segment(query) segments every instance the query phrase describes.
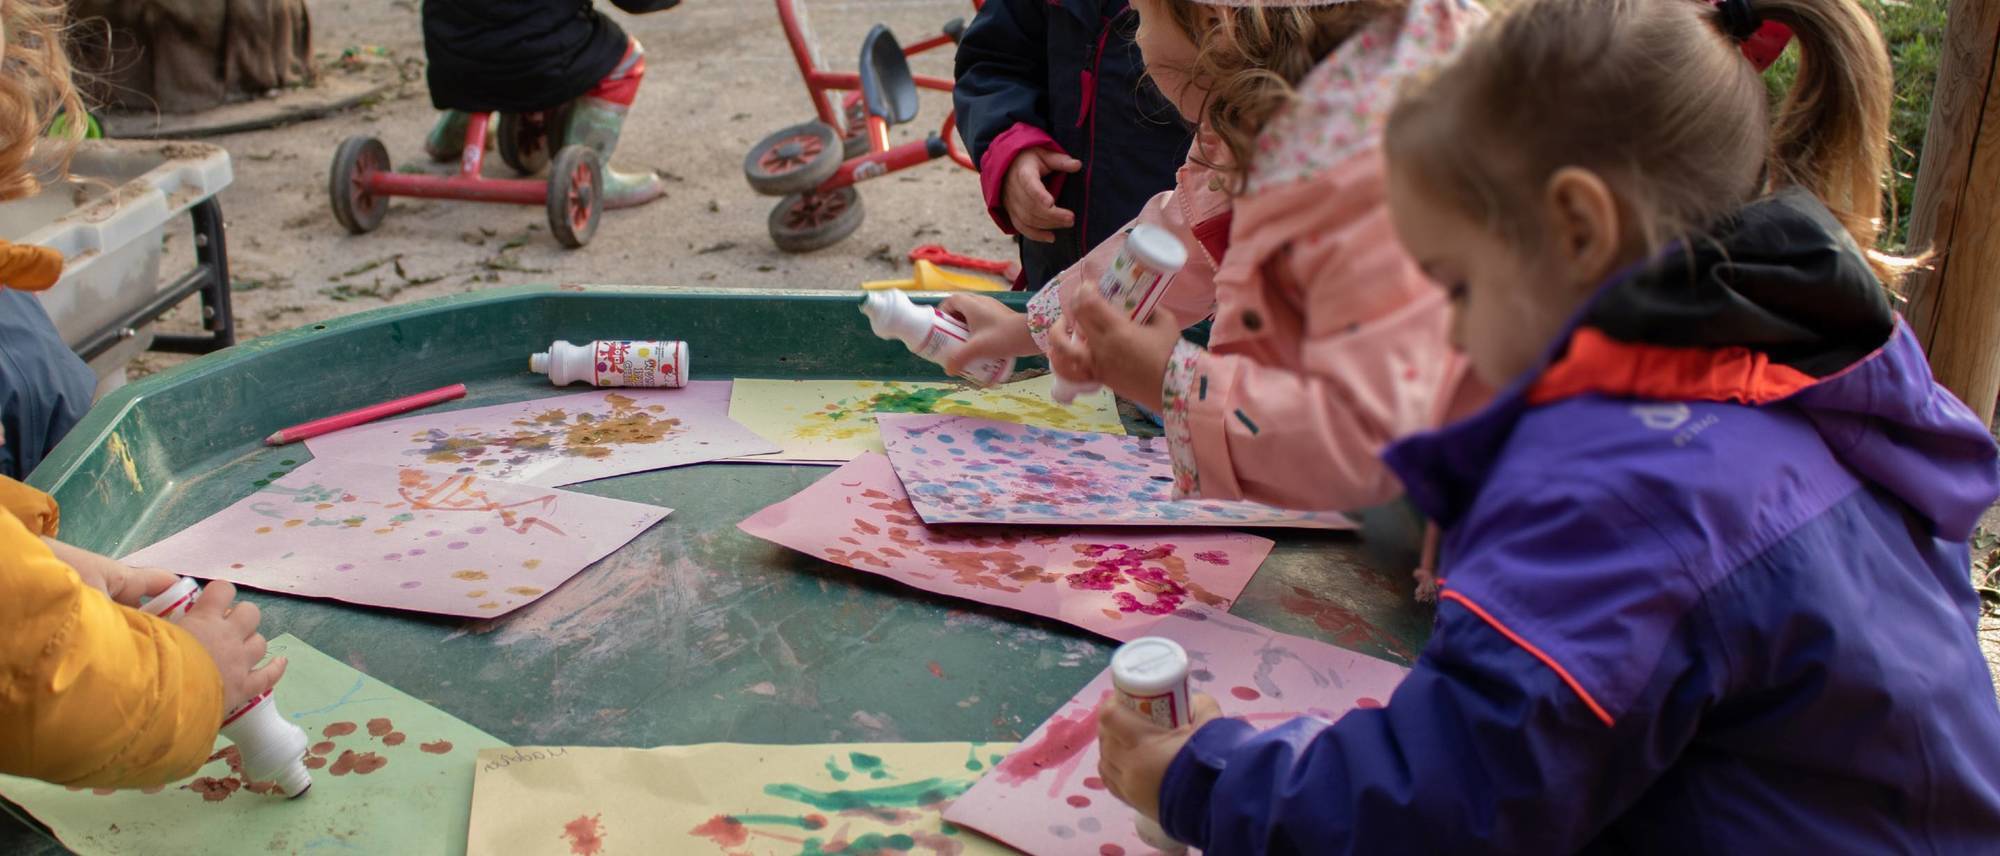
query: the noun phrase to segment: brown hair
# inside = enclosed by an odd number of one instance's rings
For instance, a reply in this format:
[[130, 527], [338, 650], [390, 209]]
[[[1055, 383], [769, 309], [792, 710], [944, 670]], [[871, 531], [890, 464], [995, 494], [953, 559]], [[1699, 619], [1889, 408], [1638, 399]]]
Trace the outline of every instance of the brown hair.
[[[1757, 14], [1793, 29], [1801, 52], [1799, 76], [1773, 117], [1760, 77], [1723, 30], [1719, 11], [1693, 0], [1520, 0], [1471, 39], [1458, 60], [1428, 80], [1405, 88], [1386, 130], [1386, 148], [1429, 186], [1520, 244], [1538, 238], [1536, 218], [1524, 216], [1551, 174], [1567, 165], [1591, 169], [1611, 184], [1638, 237], [1652, 246], [1712, 229], [1747, 201], [1773, 187], [1796, 186], [1810, 190], [1830, 208], [1862, 248], [1874, 248], [1880, 226], [1892, 81], [1886, 48], [1870, 16], [1853, 0], [1754, 0]], [[1871, 252], [1878, 277], [1893, 287], [1909, 262]]]
[[68, 116], [59, 136], [63, 141], [55, 166], [57, 175], [66, 173], [69, 152], [87, 130], [86, 112], [71, 78], [71, 67], [63, 46], [66, 15], [62, 0], [0, 0], [0, 201], [36, 194], [42, 182], [31, 165], [36, 143], [47, 132], [58, 111]]
[[[1223, 142], [1227, 158], [1217, 159], [1197, 150], [1194, 161], [1222, 173], [1234, 190], [1240, 190], [1247, 175], [1256, 136], [1267, 121], [1293, 100], [1294, 86], [1347, 39], [1382, 16], [1404, 11], [1408, 0], [1361, 0], [1316, 7], [1206, 7], [1191, 0], [1164, 0], [1173, 24], [1186, 34], [1198, 51], [1189, 68], [1179, 70], [1191, 84], [1206, 91], [1200, 121]], [[1221, 24], [1204, 23], [1204, 12], [1222, 11]]]

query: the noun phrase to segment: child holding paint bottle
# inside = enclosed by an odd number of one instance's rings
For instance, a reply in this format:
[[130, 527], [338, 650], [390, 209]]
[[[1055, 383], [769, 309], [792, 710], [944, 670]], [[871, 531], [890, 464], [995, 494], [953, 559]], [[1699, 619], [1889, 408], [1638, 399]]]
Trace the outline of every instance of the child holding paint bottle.
[[[1335, 722], [1301, 718], [1262, 733], [1197, 701], [1194, 727], [1167, 730], [1108, 704], [1099, 718], [1104, 782], [1177, 838], [1213, 853], [1993, 853], [2000, 844], [2000, 705], [1976, 636], [1981, 600], [1969, 583], [1967, 538], [2000, 491], [1995, 445], [1986, 425], [1939, 385], [1888, 295], [1909, 262], [1876, 254], [1893, 82], [1881, 34], [1858, 0], [1728, 0], [1715, 9], [1687, 0], [1524, 0], [1474, 38], [1454, 66], [1402, 95], [1387, 126], [1390, 198], [1398, 235], [1454, 306], [1453, 336], [1483, 380], [1508, 390], [1475, 416], [1396, 444], [1386, 454], [1421, 507], [1447, 525], [1445, 580], [1432, 639], [1384, 708], [1351, 710]], [[1764, 83], [1739, 50], [1768, 21], [1791, 28], [1806, 69], [1773, 118]]]
[[[225, 582], [210, 586], [199, 610], [176, 626], [133, 609], [143, 597], [163, 590], [175, 580], [172, 574], [135, 568], [56, 541], [59, 509], [51, 498], [10, 478], [0, 477], [0, 616], [0, 772], [76, 787], [137, 787], [163, 784], [193, 774], [209, 756], [225, 711], [270, 688], [284, 672], [283, 660], [254, 669], [266, 650], [255, 605], [234, 603], [234, 588]], [[30, 150], [57, 110], [83, 116], [63, 50], [64, 6], [55, 0], [0, 0], [0, 139], [0, 200], [30, 196], [40, 189], [37, 177], [25, 166]]]

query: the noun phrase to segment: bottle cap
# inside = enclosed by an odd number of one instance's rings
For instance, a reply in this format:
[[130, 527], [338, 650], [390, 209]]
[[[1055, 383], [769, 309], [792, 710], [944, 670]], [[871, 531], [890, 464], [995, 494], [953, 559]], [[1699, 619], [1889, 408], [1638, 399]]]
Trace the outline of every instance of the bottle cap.
[[1134, 260], [1146, 267], [1160, 273], [1178, 272], [1186, 263], [1188, 254], [1184, 244], [1172, 233], [1160, 227], [1144, 224], [1133, 228], [1127, 237], [1126, 248]]
[[1161, 637], [1142, 637], [1126, 643], [1114, 652], [1111, 659], [1111, 670], [1114, 686], [1122, 692], [1141, 695], [1155, 695], [1170, 691], [1185, 681], [1191, 662], [1184, 648], [1172, 640]]
[[140, 608], [143, 612], [165, 618], [171, 618], [183, 612], [190, 606], [199, 593], [199, 584], [191, 578], [181, 577], [169, 588], [147, 600]]

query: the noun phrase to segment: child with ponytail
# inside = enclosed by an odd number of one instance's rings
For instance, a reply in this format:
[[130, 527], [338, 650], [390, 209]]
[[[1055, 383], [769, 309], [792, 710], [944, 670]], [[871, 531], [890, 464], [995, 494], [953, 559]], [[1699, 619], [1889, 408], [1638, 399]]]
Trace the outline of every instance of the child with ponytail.
[[[1937, 383], [1889, 297], [1908, 262], [1876, 253], [1892, 81], [1883, 39], [1856, 0], [1522, 0], [1472, 39], [1454, 65], [1404, 93], [1387, 126], [1390, 204], [1402, 243], [1453, 304], [1452, 336], [1482, 380], [1505, 391], [1476, 415], [1392, 446], [1386, 455], [1417, 504], [1445, 528], [1435, 635], [1389, 703], [1326, 722], [1303, 717], [1261, 734], [1202, 698], [1194, 726], [1169, 732], [1108, 704], [1100, 718], [1103, 778], [1112, 791], [1206, 852], [1890, 852], [1979, 853], [2000, 848], [2000, 705], [1974, 633], [1981, 602], [1969, 584], [1967, 538], [2000, 489], [1995, 446], [1985, 426]], [[1801, 52], [1800, 77], [1776, 112], [1740, 46], [1769, 21], [1789, 27]]]
[[[1446, 334], [1447, 307], [1393, 238], [1386, 205], [1380, 133], [1399, 81], [1444, 59], [1485, 14], [1471, 0], [1133, 0], [1148, 77], [1200, 131], [1172, 191], [1153, 198], [1135, 221], [1164, 227], [1180, 238], [1189, 256], [1149, 324], [1120, 317], [1097, 293], [1097, 281], [1124, 247], [1121, 233], [1047, 284], [1023, 316], [986, 297], [957, 294], [943, 305], [966, 319], [974, 334], [957, 360], [1049, 353], [1064, 377], [1097, 381], [1121, 396], [1163, 413], [1179, 496], [1255, 500], [1291, 508], [1352, 510], [1393, 499], [1401, 489], [1378, 456], [1389, 440], [1439, 424], [1443, 413], [1474, 407], [1485, 395], [1465, 383], [1464, 361], [1451, 352]], [[1216, 322], [1206, 349], [1180, 340], [1180, 326], [1212, 314]]]

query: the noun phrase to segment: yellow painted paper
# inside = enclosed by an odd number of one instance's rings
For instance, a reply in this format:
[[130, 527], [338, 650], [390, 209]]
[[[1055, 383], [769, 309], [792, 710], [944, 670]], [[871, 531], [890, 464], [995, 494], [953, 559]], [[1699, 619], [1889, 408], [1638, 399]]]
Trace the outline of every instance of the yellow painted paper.
[[619, 856], [623, 854], [726, 854], [730, 856], [825, 856], [829, 854], [1002, 854], [1015, 852], [977, 833], [942, 821], [942, 811], [1013, 748], [1008, 743], [916, 743], [805, 745], [756, 745], [727, 743], [647, 749], [596, 747], [526, 747], [493, 750], [479, 754], [467, 852], [476, 856]]
[[973, 416], [1073, 431], [1125, 434], [1112, 394], [1104, 391], [1078, 398], [1072, 406], [1058, 405], [1049, 396], [1054, 377], [1048, 375], [987, 389], [949, 383], [863, 381], [859, 380], [806, 381], [739, 379], [734, 382], [729, 411], [730, 417], [783, 449], [781, 453], [757, 460], [823, 462], [846, 462], [863, 453], [884, 451], [873, 415], [877, 413], [930, 413]]

